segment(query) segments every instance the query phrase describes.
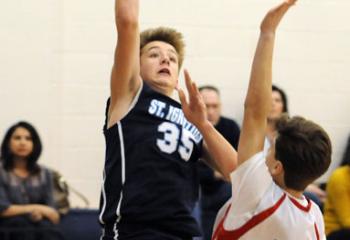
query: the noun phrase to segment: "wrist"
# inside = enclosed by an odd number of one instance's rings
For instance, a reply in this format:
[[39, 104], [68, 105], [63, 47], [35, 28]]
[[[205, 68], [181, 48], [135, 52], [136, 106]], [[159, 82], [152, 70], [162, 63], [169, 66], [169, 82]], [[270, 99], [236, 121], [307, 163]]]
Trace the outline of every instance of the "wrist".
[[28, 214], [30, 214], [36, 210], [35, 205], [33, 204], [27, 204], [29, 205], [24, 205], [23, 207], [23, 211]]
[[196, 126], [198, 129], [202, 134], [209, 130], [210, 129], [215, 127], [207, 120], [205, 121], [203, 121], [200, 125]]
[[275, 37], [275, 30], [271, 30], [261, 29], [260, 34], [260, 38], [263, 39], [274, 39]]

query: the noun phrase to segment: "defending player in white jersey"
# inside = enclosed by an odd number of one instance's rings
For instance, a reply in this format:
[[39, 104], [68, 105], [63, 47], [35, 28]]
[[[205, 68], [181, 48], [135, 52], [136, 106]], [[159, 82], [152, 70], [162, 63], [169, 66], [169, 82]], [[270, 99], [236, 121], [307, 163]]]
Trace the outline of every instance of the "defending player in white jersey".
[[[325, 239], [323, 219], [320, 211], [316, 204], [307, 199], [302, 195], [305, 187], [323, 174], [329, 168], [331, 157], [331, 143], [327, 134], [319, 125], [300, 117], [294, 117], [290, 119], [282, 119], [278, 125], [278, 134], [271, 146], [268, 156], [264, 158], [263, 149], [268, 115], [271, 103], [272, 59], [276, 28], [284, 15], [297, 0], [288, 0], [269, 11], [262, 22], [260, 36], [253, 63], [248, 91], [246, 98], [243, 123], [238, 150], [238, 168], [231, 173], [232, 189], [232, 197], [223, 207], [218, 214], [213, 233], [212, 240], [233, 240], [237, 239], [252, 240], [286, 240]], [[206, 142], [215, 141], [216, 134], [206, 134], [207, 121], [202, 117], [205, 110], [202, 100], [189, 76], [186, 81], [191, 101], [187, 104], [183, 91], [179, 91], [184, 113], [189, 121], [193, 122], [202, 133]]]

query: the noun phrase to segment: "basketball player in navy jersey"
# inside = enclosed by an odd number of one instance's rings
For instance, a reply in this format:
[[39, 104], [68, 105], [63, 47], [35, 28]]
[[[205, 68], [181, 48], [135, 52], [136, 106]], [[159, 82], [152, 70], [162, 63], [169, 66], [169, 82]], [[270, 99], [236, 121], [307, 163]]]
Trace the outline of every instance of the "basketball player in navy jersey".
[[[227, 153], [206, 151], [212, 148], [212, 144], [230, 145], [223, 137], [212, 143], [202, 145], [202, 136], [196, 128], [186, 120], [179, 104], [170, 97], [177, 86], [179, 70], [183, 61], [184, 51], [184, 45], [181, 34], [172, 29], [166, 28], [151, 29], [142, 33], [140, 38], [138, 21], [139, 9], [139, 0], [115, 0], [115, 14], [118, 37], [111, 77], [111, 95], [107, 105], [104, 132], [106, 143], [106, 153], [99, 219], [103, 227], [102, 240], [120, 239], [128, 239], [147, 240], [168, 239], [172, 240], [189, 239], [200, 234], [196, 222], [191, 215], [192, 208], [197, 198], [198, 187], [195, 164], [198, 158], [203, 155], [223, 176], [227, 176], [235, 167], [235, 162], [226, 158]], [[212, 125], [207, 131], [216, 131]], [[215, 156], [215, 161], [211, 160], [210, 155]]]

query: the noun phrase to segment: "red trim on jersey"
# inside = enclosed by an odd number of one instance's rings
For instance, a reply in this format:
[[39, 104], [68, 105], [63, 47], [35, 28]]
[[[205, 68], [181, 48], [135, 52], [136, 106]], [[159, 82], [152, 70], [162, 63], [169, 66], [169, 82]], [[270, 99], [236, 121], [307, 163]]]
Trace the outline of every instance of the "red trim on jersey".
[[298, 201], [291, 197], [289, 197], [289, 198], [293, 204], [301, 210], [306, 212], [310, 212], [309, 211], [311, 208], [311, 199], [310, 201], [307, 197], [306, 199], [308, 203], [308, 205], [306, 206], [304, 206], [298, 202]]
[[224, 221], [226, 218], [230, 208], [230, 205], [227, 210], [224, 217], [220, 222], [218, 226], [213, 235], [212, 240], [237, 240], [247, 232], [265, 220], [273, 214], [280, 206], [285, 199], [286, 197], [286, 193], [284, 193], [281, 197], [276, 203], [276, 204], [269, 208], [261, 212], [253, 217], [242, 226], [237, 229], [230, 231], [226, 231], [223, 226]]
[[224, 221], [226, 218], [231, 207], [231, 205], [230, 203], [223, 217], [219, 223], [215, 231], [214, 232], [212, 239], [212, 240], [216, 240], [218, 236], [220, 233], [220, 231], [224, 231], [223, 226]]
[[316, 235], [316, 239], [319, 240], [320, 240], [320, 238], [318, 228], [315, 222], [314, 225]]

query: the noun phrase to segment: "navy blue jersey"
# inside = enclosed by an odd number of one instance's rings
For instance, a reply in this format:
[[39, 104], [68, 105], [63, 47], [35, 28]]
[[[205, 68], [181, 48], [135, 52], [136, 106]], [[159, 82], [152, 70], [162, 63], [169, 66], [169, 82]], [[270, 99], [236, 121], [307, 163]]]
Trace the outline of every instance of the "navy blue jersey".
[[108, 129], [105, 123], [104, 132], [106, 143], [106, 157], [104, 171], [104, 179], [100, 207], [100, 222], [104, 225], [105, 231], [117, 233], [119, 226], [134, 225], [143, 228], [147, 226], [165, 231], [176, 236], [195, 236], [200, 233], [196, 222], [191, 215], [193, 207], [198, 195], [198, 180], [195, 166], [201, 152], [202, 136], [198, 130], [185, 119], [180, 104], [172, 99], [153, 90], [144, 82], [129, 110], [124, 118]]

